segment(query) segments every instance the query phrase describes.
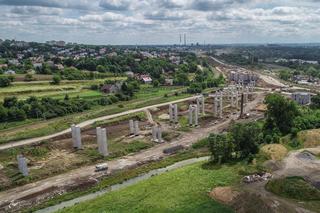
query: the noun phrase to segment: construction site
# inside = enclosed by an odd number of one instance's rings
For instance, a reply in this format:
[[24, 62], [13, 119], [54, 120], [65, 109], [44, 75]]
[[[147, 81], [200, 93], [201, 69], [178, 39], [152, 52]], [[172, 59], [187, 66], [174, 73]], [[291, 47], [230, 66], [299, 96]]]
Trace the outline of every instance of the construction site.
[[[216, 90], [212, 93], [199, 95], [185, 99], [139, 109], [126, 113], [115, 115], [110, 119], [98, 119], [85, 125], [77, 124], [72, 125], [69, 129], [49, 137], [44, 140], [42, 138], [16, 143], [12, 143], [12, 147], [0, 149], [0, 179], [1, 183], [0, 202], [0, 212], [18, 212], [24, 209], [39, 205], [53, 198], [69, 192], [85, 190], [96, 185], [103, 179], [120, 171], [132, 169], [146, 164], [164, 159], [182, 150], [189, 150], [193, 144], [206, 137], [213, 132], [219, 133], [227, 131], [230, 123], [254, 121], [263, 118], [265, 107], [263, 103], [265, 96], [280, 85], [276, 83], [264, 81], [255, 77], [247, 82], [232, 82], [224, 88]], [[231, 71], [227, 66], [216, 67], [227, 75]], [[103, 166], [105, 162], [107, 166]]]

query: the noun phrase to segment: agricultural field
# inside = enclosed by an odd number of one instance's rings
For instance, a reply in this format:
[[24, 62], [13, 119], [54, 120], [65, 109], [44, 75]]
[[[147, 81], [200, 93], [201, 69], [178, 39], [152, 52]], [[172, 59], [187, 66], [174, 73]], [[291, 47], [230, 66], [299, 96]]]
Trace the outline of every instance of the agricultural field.
[[239, 167], [237, 165], [231, 166], [225, 165], [219, 168], [206, 168], [203, 161], [165, 174], [157, 176], [121, 190], [110, 193], [93, 200], [79, 204], [71, 208], [66, 208], [59, 213], [68, 212], [136, 212], [196, 212], [233, 212], [233, 210], [213, 200], [208, 196], [208, 192], [214, 187], [221, 186], [233, 185], [237, 184], [240, 178], [237, 172]]

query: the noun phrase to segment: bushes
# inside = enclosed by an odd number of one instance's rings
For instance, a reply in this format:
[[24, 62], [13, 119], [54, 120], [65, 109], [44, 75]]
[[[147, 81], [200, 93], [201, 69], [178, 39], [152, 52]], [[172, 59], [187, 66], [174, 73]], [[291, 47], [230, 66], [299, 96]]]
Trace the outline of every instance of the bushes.
[[317, 189], [307, 182], [301, 177], [285, 177], [287, 178], [274, 179], [270, 180], [266, 185], [266, 189], [271, 192], [278, 195], [289, 198], [303, 201], [320, 200], [320, 190]]
[[0, 76], [0, 87], [7, 87], [11, 85], [11, 82], [9, 78], [5, 76]]
[[3, 104], [0, 107], [0, 116], [1, 114], [0, 122], [11, 121], [21, 121], [27, 118], [43, 118], [47, 119], [65, 115], [90, 109], [91, 107], [90, 103], [86, 101], [79, 99], [75, 99], [71, 100], [67, 99], [63, 100], [58, 100], [50, 98], [46, 98], [38, 99], [34, 97], [31, 97], [24, 101], [18, 101], [16, 97], [6, 97]]

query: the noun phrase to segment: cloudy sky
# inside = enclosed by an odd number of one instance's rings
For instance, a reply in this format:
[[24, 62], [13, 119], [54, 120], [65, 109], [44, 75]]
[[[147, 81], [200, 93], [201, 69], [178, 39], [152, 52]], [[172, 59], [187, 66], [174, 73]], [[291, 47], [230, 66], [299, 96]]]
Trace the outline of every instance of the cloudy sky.
[[67, 41], [92, 44], [172, 44], [179, 43], [179, 34], [187, 33], [188, 43], [212, 43], [216, 44], [223, 43], [260, 43], [283, 42], [320, 42], [320, 0], [181, 0], [0, 0], [0, 38], [4, 38], [31, 41], [63, 40]]

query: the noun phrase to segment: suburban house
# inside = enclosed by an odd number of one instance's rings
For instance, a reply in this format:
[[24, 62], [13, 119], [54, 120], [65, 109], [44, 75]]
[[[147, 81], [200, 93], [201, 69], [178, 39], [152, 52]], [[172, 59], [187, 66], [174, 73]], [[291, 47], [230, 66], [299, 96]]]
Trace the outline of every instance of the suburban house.
[[152, 82], [152, 78], [148, 75], [140, 75], [139, 78], [139, 80], [146, 84], [151, 84]]
[[4, 74], [11, 75], [15, 75], [16, 73], [16, 72], [12, 70], [8, 70], [4, 72]]

